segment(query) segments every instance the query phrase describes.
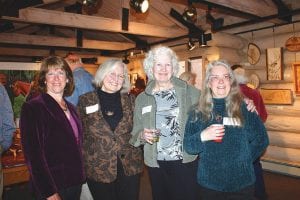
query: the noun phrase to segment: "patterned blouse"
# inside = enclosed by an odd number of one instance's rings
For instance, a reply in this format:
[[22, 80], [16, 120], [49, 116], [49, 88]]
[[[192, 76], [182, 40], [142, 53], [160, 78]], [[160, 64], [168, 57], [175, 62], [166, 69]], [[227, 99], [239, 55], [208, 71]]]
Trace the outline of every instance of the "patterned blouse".
[[159, 140], [157, 144], [158, 157], [156, 158], [159, 160], [168, 160], [166, 161], [174, 160], [178, 160], [182, 159], [182, 140], [180, 135], [179, 118], [179, 107], [177, 97], [174, 88], [168, 90], [155, 92], [154, 95], [156, 102], [157, 106], [156, 117], [156, 125], [157, 129], [160, 129], [161, 135]]

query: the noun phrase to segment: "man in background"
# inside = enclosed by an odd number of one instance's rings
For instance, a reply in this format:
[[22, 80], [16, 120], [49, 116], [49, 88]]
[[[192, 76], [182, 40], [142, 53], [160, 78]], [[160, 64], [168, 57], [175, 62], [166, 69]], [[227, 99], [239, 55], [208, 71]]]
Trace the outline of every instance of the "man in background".
[[[244, 96], [247, 97], [253, 101], [257, 111], [262, 121], [265, 122], [267, 119], [267, 112], [262, 98], [261, 95], [258, 90], [254, 89], [251, 88], [247, 86], [248, 80], [246, 76], [245, 75], [245, 69], [240, 65], [234, 65], [231, 67], [233, 71], [240, 88], [241, 91]], [[267, 200], [267, 195], [265, 190], [265, 186], [263, 176], [263, 171], [262, 166], [260, 162], [260, 158], [258, 158], [253, 164], [256, 177], [255, 188], [255, 197], [259, 200]]]
[[[0, 134], [0, 154], [1, 154], [10, 147], [15, 130], [16, 130], [14, 120], [13, 112], [11, 104], [11, 102], [4, 86], [0, 83]], [[2, 165], [0, 161], [0, 200], [2, 200], [3, 186], [3, 176]]]
[[7, 75], [5, 73], [1, 72], [0, 73], [0, 84], [1, 84], [5, 87], [6, 91], [9, 96], [11, 103], [12, 105], [14, 100], [14, 95], [11, 87], [10, 86], [9, 82], [8, 81]]
[[79, 96], [94, 90], [93, 83], [92, 85], [93, 76], [87, 71], [83, 68], [83, 65], [79, 56], [73, 53], [68, 53], [65, 59], [69, 65], [73, 73], [75, 87], [74, 91], [72, 95], [66, 98], [67, 100], [76, 106], [77, 106], [78, 102]]
[[195, 82], [196, 76], [195, 74], [189, 71], [185, 72], [183, 72], [179, 77], [180, 79], [185, 81], [190, 85], [195, 86]]

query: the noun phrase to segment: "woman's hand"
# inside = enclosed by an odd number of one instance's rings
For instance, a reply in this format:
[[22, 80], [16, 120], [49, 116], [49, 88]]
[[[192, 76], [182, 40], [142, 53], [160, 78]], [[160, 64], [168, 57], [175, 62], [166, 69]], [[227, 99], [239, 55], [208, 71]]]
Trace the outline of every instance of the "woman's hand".
[[255, 107], [254, 101], [248, 98], [244, 98], [244, 100], [247, 105], [247, 110], [252, 112], [256, 112], [258, 114], [257, 110], [256, 109], [256, 105]]
[[61, 200], [61, 199], [58, 193], [53, 194], [52, 196], [48, 197], [47, 196], [47, 200]]
[[158, 141], [159, 134], [160, 134], [159, 130], [155, 129], [150, 129], [144, 128], [143, 132], [141, 134], [141, 139], [146, 141], [147, 142], [151, 144], [153, 144], [153, 143]]
[[222, 140], [222, 139], [225, 134], [225, 129], [224, 125], [220, 124], [212, 124], [200, 133], [201, 141], [203, 142], [213, 140], [217, 141]]

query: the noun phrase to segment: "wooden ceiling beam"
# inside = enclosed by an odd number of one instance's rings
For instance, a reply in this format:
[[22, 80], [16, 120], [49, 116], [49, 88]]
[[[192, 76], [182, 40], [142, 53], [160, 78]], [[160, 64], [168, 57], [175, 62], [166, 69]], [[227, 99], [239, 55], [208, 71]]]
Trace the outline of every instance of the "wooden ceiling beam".
[[29, 7], [31, 8], [19, 9], [19, 18], [25, 22], [31, 23], [48, 24], [61, 26], [78, 28], [96, 30], [114, 32], [130, 33], [131, 34], [142, 35], [167, 38], [176, 36], [186, 34], [186, 30], [171, 27], [159, 26], [148, 24], [133, 22], [129, 22], [129, 31], [123, 31], [121, 25], [122, 24], [121, 20], [101, 17], [97, 16], [92, 16], [70, 13], [63, 12]]
[[4, 47], [0, 47], [0, 55], [13, 56], [26, 56], [30, 57], [32, 56], [41, 57], [39, 56], [45, 57], [50, 55], [49, 52], [49, 50], [41, 49], [23, 48], [18, 48]]
[[[223, 13], [229, 15], [251, 20], [258, 20], [263, 17], [270, 15], [274, 15], [278, 13], [277, 11], [277, 7], [271, 1], [271, 0], [266, 1], [256, 0], [249, 1], [231, 0], [210, 0], [206, 1], [202, 0], [193, 0], [193, 2], [203, 4], [211, 7], [217, 10], [216, 12]], [[269, 20], [268, 21], [275, 24], [279, 24], [286, 23], [286, 20], [279, 19], [275, 18], [273, 18]]]
[[186, 27], [172, 17], [171, 17], [169, 13], [170, 13], [171, 8], [170, 4], [162, 0], [154, 0], [156, 1], [151, 1], [150, 6], [153, 8], [163, 16], [183, 29], [187, 30], [188, 31]]
[[277, 14], [277, 7], [269, 0], [270, 1], [253, 0], [249, 1], [233, 0], [209, 0], [205, 1], [199, 0], [193, 0], [193, 2], [201, 3], [204, 2], [213, 4], [218, 5], [219, 5], [236, 10], [241, 11], [241, 13], [247, 13], [250, 15], [257, 16], [261, 16], [259, 17]]
[[[57, 37], [51, 36], [29, 35], [22, 34], [4, 33], [0, 33], [0, 40], [2, 43], [13, 44], [34, 45], [46, 46], [57, 47], [68, 47], [72, 48], [77, 47], [76, 42], [76, 38], [71, 38]], [[112, 50], [118, 50], [116, 51], [129, 49], [135, 47], [135, 43], [117, 42], [102, 41], [94, 40], [89, 40], [83, 39], [83, 41], [82, 48], [91, 49]]]

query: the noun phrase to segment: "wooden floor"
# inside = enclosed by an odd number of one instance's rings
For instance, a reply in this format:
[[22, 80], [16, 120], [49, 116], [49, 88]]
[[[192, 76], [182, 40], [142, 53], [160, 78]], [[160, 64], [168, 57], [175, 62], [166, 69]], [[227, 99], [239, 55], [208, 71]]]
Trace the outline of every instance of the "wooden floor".
[[[266, 187], [267, 192], [270, 200], [300, 200], [300, 178], [293, 177], [264, 171], [264, 176]], [[33, 200], [29, 191], [27, 182], [23, 184], [21, 184], [5, 187], [4, 192], [4, 200]], [[147, 172], [145, 171], [142, 176], [141, 183], [140, 200], [152, 200], [151, 189], [149, 182], [149, 178]]]

